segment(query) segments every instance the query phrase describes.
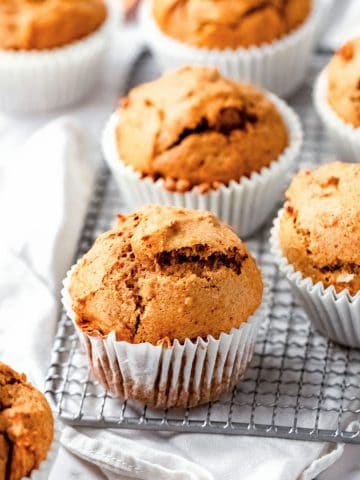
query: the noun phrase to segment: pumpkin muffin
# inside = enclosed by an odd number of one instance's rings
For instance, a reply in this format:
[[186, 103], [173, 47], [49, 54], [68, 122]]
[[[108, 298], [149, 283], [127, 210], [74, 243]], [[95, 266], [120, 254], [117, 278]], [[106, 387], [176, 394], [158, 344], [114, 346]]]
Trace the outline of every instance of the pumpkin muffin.
[[26, 377], [17, 373], [5, 364], [0, 362], [0, 480], [19, 480], [23, 477], [30, 475], [33, 470], [38, 469], [42, 461], [46, 459], [54, 436], [54, 423], [50, 408], [44, 396], [30, 384], [26, 381]]
[[11, 50], [40, 50], [61, 47], [81, 39], [96, 31], [105, 21], [107, 14], [104, 0], [36, 0], [1, 0], [0, 5], [0, 49]]
[[235, 49], [243, 47], [260, 46], [281, 38], [295, 29], [305, 21], [309, 15], [311, 8], [311, 0], [272, 0], [265, 2], [261, 0], [235, 0], [231, 1], [225, 0], [187, 0], [180, 2], [176, 0], [153, 0], [153, 14], [156, 21], [162, 31], [169, 36], [184, 43], [199, 47], [210, 49]]
[[336, 162], [324, 165], [312, 171], [308, 170], [302, 171], [295, 176], [286, 194], [287, 201], [280, 222], [280, 243], [283, 254], [296, 271], [300, 271], [304, 277], [310, 277], [314, 283], [322, 282], [325, 287], [334, 286], [337, 293], [347, 288], [351, 295], [356, 295], [360, 287], [360, 165]]
[[360, 37], [350, 41], [343, 46], [332, 59], [327, 68], [328, 90], [328, 101], [331, 107], [339, 116], [343, 121], [356, 127], [360, 127]]
[[119, 214], [116, 226], [110, 231], [101, 235], [87, 254], [80, 260], [72, 274], [69, 289], [77, 324], [88, 336], [105, 337], [114, 331], [117, 339], [135, 343], [149, 342], [155, 345], [171, 345], [175, 339], [180, 342], [210, 335], [216, 338], [223, 332], [229, 332], [233, 328], [237, 328], [251, 316], [261, 303], [263, 289], [261, 276], [254, 260], [237, 235], [209, 212], [150, 205], [135, 213], [125, 216]]
[[244, 176], [250, 176], [252, 172], [258, 172], [278, 158], [288, 144], [288, 132], [283, 120], [273, 103], [259, 90], [252, 85], [237, 83], [221, 76], [216, 68], [196, 66], [186, 66], [166, 74], [156, 80], [133, 89], [121, 102], [119, 122], [116, 129], [117, 148], [122, 162], [145, 176], [165, 179], [165, 188], [184, 192], [197, 185], [210, 186], [216, 189], [220, 183], [227, 184], [232, 180], [238, 181]]

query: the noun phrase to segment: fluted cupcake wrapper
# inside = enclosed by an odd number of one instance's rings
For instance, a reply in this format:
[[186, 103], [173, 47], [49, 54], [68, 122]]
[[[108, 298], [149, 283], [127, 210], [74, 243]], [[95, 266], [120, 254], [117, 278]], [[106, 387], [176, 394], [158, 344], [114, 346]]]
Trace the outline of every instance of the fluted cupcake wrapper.
[[298, 28], [283, 38], [262, 46], [246, 48], [219, 50], [193, 47], [175, 40], [163, 33], [152, 16], [150, 1], [146, 0], [141, 11], [141, 27], [149, 46], [156, 56], [163, 70], [173, 69], [187, 64], [206, 65], [218, 67], [222, 74], [236, 80], [254, 83], [280, 96], [287, 96], [294, 92], [303, 82], [307, 71], [315, 39], [316, 27], [319, 14], [319, 8], [316, 3], [307, 20]]
[[360, 128], [344, 122], [330, 106], [327, 99], [328, 91], [327, 71], [326, 67], [317, 78], [314, 89], [314, 103], [317, 111], [321, 118], [332, 141], [339, 160], [350, 162], [360, 162]]
[[224, 222], [232, 226], [242, 238], [248, 237], [261, 227], [268, 219], [281, 197], [286, 184], [286, 177], [291, 171], [301, 147], [303, 135], [301, 124], [296, 114], [285, 102], [274, 95], [267, 93], [268, 98], [273, 102], [280, 113], [287, 127], [289, 138], [289, 144], [279, 158], [259, 172], [253, 172], [249, 178], [244, 177], [238, 182], [232, 181], [227, 185], [222, 185], [216, 190], [212, 190], [205, 194], [201, 194], [198, 187], [194, 187], [191, 191], [183, 193], [166, 191], [163, 179], [155, 181], [151, 177], [144, 178], [130, 166], [125, 165], [121, 160], [117, 149], [115, 132], [119, 117], [119, 113], [114, 113], [104, 129], [102, 143], [105, 158], [113, 174], [121, 192], [130, 206], [135, 208], [148, 203], [152, 203], [212, 211], [216, 215]]
[[245, 371], [252, 358], [259, 327], [268, 317], [270, 289], [265, 285], [262, 303], [253, 315], [237, 329], [233, 328], [230, 333], [221, 333], [218, 339], [208, 336], [206, 340], [199, 337], [194, 341], [187, 339], [182, 343], [176, 340], [171, 347], [158, 346], [148, 343], [134, 344], [123, 341], [117, 341], [113, 332], [105, 338], [92, 337], [83, 332], [76, 324], [76, 316], [72, 308], [72, 302], [68, 289], [71, 276], [75, 266], [73, 266], [63, 283], [62, 300], [66, 312], [73, 321], [80, 339], [86, 351], [90, 367], [95, 377], [109, 392], [124, 399], [137, 400], [157, 408], [180, 407], [189, 407], [216, 400], [224, 393], [232, 389]]
[[325, 336], [338, 343], [348, 346], [358, 348], [360, 347], [360, 292], [355, 296], [351, 296], [347, 289], [338, 293], [333, 286], [325, 288], [321, 281], [314, 284], [310, 277], [304, 278], [301, 272], [295, 270], [283, 254], [281, 248], [279, 238], [280, 220], [284, 210], [282, 208], [274, 222], [270, 237], [271, 249], [279, 265], [280, 270], [290, 283], [293, 291], [296, 297], [308, 315], [314, 327]]
[[40, 464], [39, 468], [31, 472], [30, 476], [26, 477], [22, 477], [21, 480], [48, 480], [50, 475], [51, 470], [55, 462], [58, 452], [60, 444], [61, 428], [59, 423], [55, 422], [55, 427], [54, 438], [49, 451], [46, 459]]
[[0, 110], [23, 112], [46, 111], [72, 104], [88, 95], [97, 81], [102, 70], [102, 62], [108, 35], [108, 20], [95, 32], [83, 39], [63, 47], [39, 51], [0, 51]]

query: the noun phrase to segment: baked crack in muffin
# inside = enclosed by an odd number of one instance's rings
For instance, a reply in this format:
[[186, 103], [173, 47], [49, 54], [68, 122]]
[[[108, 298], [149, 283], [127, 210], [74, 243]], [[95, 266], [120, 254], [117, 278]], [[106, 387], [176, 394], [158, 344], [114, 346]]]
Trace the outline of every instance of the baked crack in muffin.
[[54, 436], [54, 422], [50, 408], [44, 396], [30, 384], [26, 381], [26, 377], [17, 373], [0, 361], [0, 480], [20, 480], [24, 477], [30, 475], [32, 471], [38, 469], [42, 461], [46, 459]]
[[153, 14], [156, 21], [163, 32], [175, 39], [194, 46], [210, 49], [236, 49], [242, 47], [260, 46], [281, 38], [301, 25], [309, 15], [311, 7], [310, 0], [208, 0], [153, 0]]
[[38, 50], [49, 49], [66, 45], [81, 39], [96, 31], [105, 21], [107, 14], [107, 10], [103, 0], [0, 0], [0, 49], [11, 50]]
[[171, 344], [176, 339], [180, 342], [189, 339], [206, 338], [209, 334], [216, 338], [223, 332], [229, 332], [233, 328], [237, 328], [250, 317], [260, 304], [263, 290], [261, 276], [254, 260], [238, 236], [209, 212], [151, 205], [134, 214], [118, 217], [118, 222], [114, 229], [101, 235], [90, 250], [80, 261], [72, 274], [69, 290], [77, 324], [86, 335], [104, 337], [115, 331], [116, 339], [134, 343], [149, 342], [153, 344]]
[[260, 91], [253, 86], [234, 82], [221, 76], [216, 68], [187, 66], [164, 75], [159, 79], [136, 88], [121, 102], [120, 117], [116, 132], [118, 151], [122, 161], [144, 176], [150, 176], [154, 179], [163, 178], [165, 189], [184, 192], [199, 184], [205, 193], [210, 188], [217, 189], [221, 183], [228, 184], [231, 180], [238, 181], [244, 176], [250, 176], [252, 172], [258, 172], [275, 161], [288, 145], [288, 134], [283, 119], [273, 103]]
[[326, 164], [312, 171], [308, 170], [302, 171], [295, 176], [286, 194], [287, 201], [280, 222], [280, 241], [282, 252], [296, 271], [300, 271], [305, 278], [310, 277], [314, 283], [321, 281], [325, 288], [333, 285], [337, 292], [347, 289], [353, 297], [360, 291], [360, 164], [336, 163]]

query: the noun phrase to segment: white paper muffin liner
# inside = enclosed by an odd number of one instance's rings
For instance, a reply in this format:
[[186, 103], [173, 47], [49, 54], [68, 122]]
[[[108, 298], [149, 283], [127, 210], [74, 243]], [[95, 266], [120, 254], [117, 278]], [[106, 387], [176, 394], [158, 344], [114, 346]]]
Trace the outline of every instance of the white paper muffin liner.
[[259, 47], [219, 50], [193, 47], [173, 39], [162, 32], [153, 18], [151, 10], [151, 0], [146, 0], [141, 11], [141, 25], [145, 38], [158, 60], [163, 70], [171, 69], [187, 64], [207, 65], [217, 67], [224, 75], [237, 80], [254, 83], [280, 96], [287, 96], [294, 92], [303, 82], [307, 71], [315, 39], [317, 22], [320, 8], [315, 0], [312, 11], [307, 20], [298, 28], [281, 39]]
[[281, 248], [279, 238], [280, 220], [284, 210], [282, 208], [274, 222], [271, 232], [270, 242], [271, 244], [271, 251], [275, 256], [281, 272], [288, 280], [296, 297], [308, 315], [315, 329], [325, 336], [338, 343], [348, 346], [358, 348], [360, 347], [360, 292], [355, 296], [351, 296], [347, 289], [338, 293], [333, 286], [325, 288], [322, 282], [314, 283], [310, 277], [304, 278], [301, 272], [295, 270], [283, 254]]
[[106, 22], [96, 31], [83, 39], [62, 47], [39, 51], [0, 51], [0, 110], [20, 112], [46, 111], [75, 103], [89, 94], [96, 83], [102, 70], [102, 62], [107, 41], [109, 26], [109, 21]]
[[50, 447], [47, 457], [40, 465], [38, 469], [32, 471], [30, 475], [26, 477], [22, 477], [21, 480], [48, 480], [50, 475], [51, 470], [55, 462], [58, 452], [60, 444], [61, 428], [59, 423], [55, 421], [54, 438]]
[[267, 93], [268, 98], [273, 102], [280, 113], [287, 127], [289, 139], [289, 145], [276, 161], [272, 162], [269, 167], [265, 167], [259, 172], [253, 172], [249, 178], [245, 177], [241, 178], [240, 182], [231, 181], [228, 186], [222, 185], [216, 190], [212, 190], [205, 194], [200, 193], [198, 187], [194, 187], [191, 191], [185, 193], [171, 192], [166, 190], [163, 186], [163, 178], [155, 181], [149, 177], [144, 178], [130, 166], [125, 165], [121, 160], [117, 149], [115, 132], [119, 117], [118, 111], [112, 115], [104, 130], [102, 141], [104, 156], [113, 174], [121, 192], [130, 206], [135, 208], [148, 203], [152, 203], [212, 211], [216, 215], [224, 222], [232, 226], [242, 238], [248, 237], [261, 227], [268, 219], [281, 197], [286, 184], [287, 174], [291, 171], [301, 147], [303, 135], [300, 121], [294, 111], [282, 100], [271, 94]]
[[315, 84], [314, 91], [314, 103], [318, 113], [327, 130], [328, 134], [332, 141], [339, 160], [350, 162], [360, 162], [360, 128], [344, 122], [330, 106], [327, 99], [328, 91], [327, 71], [326, 67], [320, 74]]
[[178, 407], [189, 407], [217, 400], [224, 393], [232, 389], [243, 375], [252, 358], [259, 327], [268, 317], [270, 301], [270, 290], [265, 281], [262, 303], [254, 314], [237, 329], [233, 328], [230, 333], [221, 333], [218, 339], [208, 335], [206, 340], [199, 337], [193, 342], [187, 339], [182, 343], [176, 340], [171, 347], [158, 346], [148, 343], [134, 344], [124, 341], [116, 341], [114, 332], [104, 339], [89, 336], [77, 326], [75, 313], [72, 308], [72, 301], [68, 290], [71, 276], [76, 266], [74, 265], [67, 274], [63, 283], [62, 302], [67, 314], [73, 321], [81, 342], [85, 349], [91, 370], [99, 382], [114, 395], [126, 399], [138, 400], [149, 405], [159, 408]]

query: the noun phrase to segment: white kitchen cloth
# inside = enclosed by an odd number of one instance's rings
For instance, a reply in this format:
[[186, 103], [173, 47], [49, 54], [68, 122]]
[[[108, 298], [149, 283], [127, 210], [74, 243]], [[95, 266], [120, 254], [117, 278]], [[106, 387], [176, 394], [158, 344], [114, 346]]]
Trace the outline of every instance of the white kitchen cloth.
[[336, 50], [349, 39], [353, 37], [360, 36], [360, 0], [320, 0], [322, 3], [323, 23], [321, 28], [322, 32], [320, 43], [321, 47], [328, 50]]
[[147, 480], [239, 480], [311, 480], [337, 460], [342, 453], [342, 446], [332, 447], [326, 444], [275, 439], [219, 435], [133, 432], [96, 431], [83, 429], [81, 433], [67, 426], [63, 434], [62, 442], [73, 453], [85, 460], [90, 461], [98, 466], [109, 480], [115, 480], [131, 478]]
[[78, 127], [70, 119], [61, 119], [53, 122], [36, 133], [18, 152], [11, 164], [0, 167], [0, 216], [1, 222], [0, 259], [0, 358], [19, 370], [28, 372], [35, 383], [42, 385], [51, 346], [58, 310], [58, 295], [65, 268], [73, 261], [74, 249], [79, 237], [84, 217], [92, 190], [94, 177], [94, 164], [88, 144]]

